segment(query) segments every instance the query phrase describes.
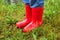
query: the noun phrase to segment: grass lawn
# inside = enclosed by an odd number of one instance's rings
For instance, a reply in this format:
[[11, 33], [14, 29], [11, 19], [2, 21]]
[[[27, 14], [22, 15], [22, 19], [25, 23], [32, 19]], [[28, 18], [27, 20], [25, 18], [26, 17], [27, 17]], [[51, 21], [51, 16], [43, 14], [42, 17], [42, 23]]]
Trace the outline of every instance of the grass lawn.
[[12, 5], [5, 4], [4, 0], [0, 0], [0, 40], [60, 40], [60, 0], [45, 0], [45, 5], [44, 6], [45, 8], [43, 18], [44, 21], [42, 25], [38, 28], [29, 33], [24, 33], [23, 34], [22, 29], [17, 29], [15, 25], [16, 22], [20, 20], [23, 20], [25, 17], [25, 12], [24, 3], [20, 2], [20, 3], [16, 5], [14, 4], [10, 4]]

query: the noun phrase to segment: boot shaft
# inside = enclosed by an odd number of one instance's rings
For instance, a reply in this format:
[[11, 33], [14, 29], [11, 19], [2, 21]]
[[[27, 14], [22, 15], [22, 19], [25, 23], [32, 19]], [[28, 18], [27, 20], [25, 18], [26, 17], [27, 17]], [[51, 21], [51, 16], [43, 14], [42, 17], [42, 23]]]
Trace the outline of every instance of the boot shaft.
[[26, 14], [26, 18], [31, 19], [32, 17], [32, 9], [31, 9], [29, 4], [25, 4]]
[[42, 20], [43, 13], [44, 11], [44, 7], [39, 7], [35, 8], [32, 8], [32, 20], [34, 21], [38, 21], [38, 22]]

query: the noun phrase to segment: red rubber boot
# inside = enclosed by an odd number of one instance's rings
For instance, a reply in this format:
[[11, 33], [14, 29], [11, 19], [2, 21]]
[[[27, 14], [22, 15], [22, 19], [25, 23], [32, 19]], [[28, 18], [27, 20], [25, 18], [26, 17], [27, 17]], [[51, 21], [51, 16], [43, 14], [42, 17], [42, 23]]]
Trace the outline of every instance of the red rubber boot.
[[36, 8], [32, 8], [32, 20], [25, 28], [24, 26], [23, 32], [29, 32], [38, 27], [42, 24], [43, 21], [42, 18], [44, 7], [40, 7]]
[[26, 4], [26, 19], [20, 22], [17, 22], [16, 24], [17, 28], [22, 28], [28, 24], [31, 20], [32, 15], [30, 5]]

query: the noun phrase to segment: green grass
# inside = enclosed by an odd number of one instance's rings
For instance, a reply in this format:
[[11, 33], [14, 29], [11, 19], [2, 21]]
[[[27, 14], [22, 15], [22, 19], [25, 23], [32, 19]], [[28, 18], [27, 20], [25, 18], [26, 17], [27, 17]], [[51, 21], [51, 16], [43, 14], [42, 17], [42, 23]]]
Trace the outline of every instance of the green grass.
[[15, 25], [16, 22], [20, 20], [23, 20], [25, 17], [25, 10], [24, 5], [21, 1], [21, 3], [16, 5], [14, 4], [9, 5], [4, 3], [4, 0], [0, 0], [0, 40], [60, 40], [60, 0], [56, 1], [58, 0], [45, 0], [45, 9], [43, 17], [44, 22], [41, 27], [38, 28], [29, 33], [24, 33], [23, 34], [22, 29], [17, 29]]

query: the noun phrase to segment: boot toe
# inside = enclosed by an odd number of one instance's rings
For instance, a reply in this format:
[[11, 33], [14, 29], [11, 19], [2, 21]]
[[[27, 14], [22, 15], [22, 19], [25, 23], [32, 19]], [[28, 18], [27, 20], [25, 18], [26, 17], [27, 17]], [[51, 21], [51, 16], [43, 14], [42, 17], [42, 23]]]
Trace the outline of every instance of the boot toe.
[[24, 30], [22, 31], [26, 33], [28, 31], [26, 29], [22, 29]]
[[19, 23], [16, 23], [17, 28], [19, 28], [20, 27]]

